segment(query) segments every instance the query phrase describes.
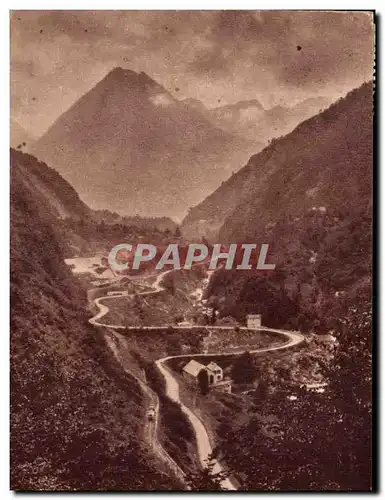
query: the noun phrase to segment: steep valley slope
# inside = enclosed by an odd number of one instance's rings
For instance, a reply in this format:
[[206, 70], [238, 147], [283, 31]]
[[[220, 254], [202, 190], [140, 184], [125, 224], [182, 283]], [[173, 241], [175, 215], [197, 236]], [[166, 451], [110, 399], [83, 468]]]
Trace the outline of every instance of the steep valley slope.
[[[142, 438], [143, 421], [146, 417], [142, 393], [136, 381], [121, 370], [111, 358], [104, 341], [103, 332], [92, 327], [88, 322], [86, 294], [64, 263], [65, 238], [59, 216], [64, 210], [73, 216], [81, 216], [87, 209], [67, 183], [33, 157], [11, 150], [11, 306], [11, 488], [17, 490], [148, 490], [177, 488], [176, 480], [165, 472]], [[57, 189], [47, 189], [51, 180]]]
[[182, 226], [183, 234], [188, 237], [204, 237], [223, 243], [270, 243], [269, 259], [278, 267], [268, 278], [251, 271], [233, 271], [217, 273], [210, 292], [215, 297], [225, 297], [222, 314], [231, 314], [242, 320], [247, 313], [262, 312], [270, 326], [282, 326], [292, 321], [291, 326], [306, 328], [317, 327], [325, 328], [330, 320], [335, 321], [338, 316], [337, 310], [351, 300], [367, 300], [371, 285], [373, 122], [373, 83], [366, 83], [316, 116], [302, 123], [290, 134], [275, 141], [259, 153], [251, 157], [247, 165], [234, 175], [202, 203], [190, 211]]

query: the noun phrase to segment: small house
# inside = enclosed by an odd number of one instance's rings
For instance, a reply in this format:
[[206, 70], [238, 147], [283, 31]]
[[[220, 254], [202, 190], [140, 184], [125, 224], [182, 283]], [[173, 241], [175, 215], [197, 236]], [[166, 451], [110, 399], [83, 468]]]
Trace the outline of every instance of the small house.
[[210, 385], [211, 384], [215, 384], [223, 379], [223, 371], [221, 367], [217, 364], [214, 362], [210, 362], [206, 367], [208, 372]]
[[246, 318], [246, 324], [247, 328], [252, 329], [256, 329], [261, 328], [261, 314], [248, 314]]
[[186, 380], [188, 382], [196, 385], [198, 382], [198, 375], [201, 370], [204, 369], [206, 370], [206, 367], [200, 363], [194, 360], [190, 360], [184, 367], [182, 371], [183, 376]]
[[198, 376], [201, 370], [205, 370], [208, 375], [210, 389], [215, 390], [222, 392], [231, 393], [231, 380], [229, 379], [223, 380], [223, 370], [216, 362], [211, 362], [206, 366], [194, 360], [190, 360], [184, 367], [182, 371], [183, 376], [187, 383], [196, 386], [198, 385]]

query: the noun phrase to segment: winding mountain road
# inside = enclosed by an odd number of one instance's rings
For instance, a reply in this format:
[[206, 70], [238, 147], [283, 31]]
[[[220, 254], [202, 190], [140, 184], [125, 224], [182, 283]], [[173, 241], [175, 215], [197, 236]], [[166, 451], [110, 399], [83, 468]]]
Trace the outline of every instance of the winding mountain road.
[[[166, 395], [173, 401], [179, 404], [182, 412], [186, 415], [192, 426], [196, 436], [198, 457], [201, 464], [205, 466], [207, 459], [212, 452], [212, 445], [210, 441], [208, 433], [204, 424], [188, 407], [181, 402], [179, 392], [179, 385], [169, 368], [164, 364], [171, 359], [182, 358], [191, 359], [195, 357], [218, 357], [233, 356], [238, 352], [221, 352], [219, 353], [203, 353], [185, 354], [165, 357], [157, 360], [155, 364], [164, 377], [166, 384]], [[287, 338], [283, 343], [248, 351], [252, 354], [291, 348], [303, 342], [304, 338], [300, 333], [264, 327], [260, 329], [262, 330], [280, 334]], [[109, 310], [108, 306], [100, 302], [128, 295], [122, 293], [109, 296], [105, 296], [95, 299], [94, 303], [99, 310], [97, 314], [88, 321], [92, 324], [98, 326], [121, 330], [134, 330], [139, 328], [134, 326], [113, 325], [102, 323], [99, 320], [107, 314]], [[165, 275], [172, 271], [164, 271], [157, 276], [155, 281], [151, 286], [153, 290], [138, 293], [138, 295], [150, 295], [159, 293], [165, 290], [162, 286], [161, 283]], [[224, 489], [231, 490], [237, 489], [229, 477], [221, 483]], [[157, 436], [157, 426], [159, 418], [159, 399], [155, 405], [156, 415], [154, 426], [154, 435]], [[166, 328], [170, 325], [162, 326], [148, 326], [140, 327], [142, 331], [157, 329], [162, 328]], [[230, 326], [226, 327], [222, 326], [208, 326], [207, 329], [234, 329]], [[223, 470], [220, 464], [217, 460], [214, 465], [214, 472], [219, 472]], [[179, 326], [176, 328], [186, 328], [191, 329], [203, 327], [191, 325], [192, 326]], [[140, 381], [142, 389], [146, 391], [143, 386], [143, 381]], [[244, 326], [240, 329], [250, 330]], [[245, 351], [239, 351], [240, 354]], [[133, 296], [133, 294], [127, 296]]]
[[159, 408], [160, 404], [158, 394], [147, 385], [145, 375], [142, 377], [138, 377], [130, 368], [124, 356], [125, 351], [129, 351], [130, 347], [127, 342], [126, 338], [118, 333], [112, 331], [112, 336], [106, 335], [106, 343], [111, 350], [119, 364], [121, 365], [125, 372], [134, 378], [149, 402], [148, 407], [153, 407], [155, 410], [155, 417], [153, 421], [147, 420], [146, 421], [144, 432], [146, 440], [161, 460], [165, 461], [178, 477], [183, 481], [184, 473], [163, 447], [159, 441], [158, 436]]

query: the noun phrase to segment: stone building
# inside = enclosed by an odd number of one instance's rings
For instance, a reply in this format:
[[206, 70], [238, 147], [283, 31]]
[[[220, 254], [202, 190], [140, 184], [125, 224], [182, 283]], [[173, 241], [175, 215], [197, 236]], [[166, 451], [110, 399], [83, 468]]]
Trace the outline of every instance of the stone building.
[[257, 329], [261, 327], [261, 314], [248, 314], [246, 318], [246, 324], [247, 328], [253, 329]]
[[223, 370], [216, 362], [211, 362], [206, 366], [194, 360], [190, 360], [184, 367], [182, 371], [183, 376], [187, 382], [191, 385], [198, 386], [198, 376], [201, 370], [205, 370], [208, 374], [209, 386], [211, 390], [216, 390], [222, 392], [231, 393], [231, 380], [227, 379], [223, 380]]

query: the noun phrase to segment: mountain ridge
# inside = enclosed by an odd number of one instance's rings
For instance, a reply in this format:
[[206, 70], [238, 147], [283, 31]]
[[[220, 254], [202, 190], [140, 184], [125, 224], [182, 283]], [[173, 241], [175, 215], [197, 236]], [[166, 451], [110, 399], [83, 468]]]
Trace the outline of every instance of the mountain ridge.
[[88, 217], [92, 214], [89, 209], [82, 201], [73, 187], [65, 181], [59, 173], [42, 162], [38, 161], [35, 157], [30, 154], [11, 149], [11, 170], [17, 182], [30, 192], [30, 196], [33, 197], [32, 193], [38, 194], [44, 199], [49, 206], [49, 210], [53, 211], [58, 218], [64, 218], [68, 217], [77, 218]]
[[350, 92], [323, 112], [301, 123], [289, 134], [272, 142], [261, 152], [251, 157], [247, 165], [233, 176], [201, 204], [191, 210], [182, 225], [182, 234], [189, 238], [206, 238], [222, 244], [239, 243], [269, 244], [268, 262], [276, 265], [268, 276], [263, 276], [254, 269], [248, 271], [224, 270], [215, 273], [208, 291], [208, 298], [219, 305], [219, 316], [231, 316], [243, 322], [248, 314], [259, 313], [265, 326], [300, 330], [306, 332], [325, 333], [341, 327], [340, 320], [348, 310], [356, 311], [357, 304], [370, 303], [372, 276], [372, 203], [373, 191], [372, 176], [373, 154], [373, 83], [369, 82]]
[[265, 109], [258, 99], [254, 99], [241, 101], [231, 104], [208, 109], [199, 101], [192, 99], [187, 99], [183, 102], [201, 111], [212, 124], [230, 133], [241, 137], [259, 141], [266, 145], [271, 140], [280, 136], [285, 135], [295, 128], [299, 123], [318, 113], [330, 105], [330, 100], [321, 96], [316, 97], [310, 97], [291, 106], [287, 105], [278, 105]]
[[[327, 204], [322, 195], [328, 196], [333, 193], [333, 203], [338, 205], [338, 197], [335, 192], [337, 184], [344, 192], [346, 177], [340, 168], [335, 167], [335, 172], [328, 177], [317, 170], [317, 165], [312, 160], [312, 150], [318, 146], [327, 156], [334, 155], [335, 162], [346, 163], [345, 157], [354, 163], [354, 156], [353, 152], [357, 150], [356, 133], [350, 136], [345, 130], [349, 119], [344, 116], [350, 111], [350, 121], [354, 121], [353, 114], [360, 113], [360, 105], [365, 109], [362, 113], [366, 136], [362, 142], [364, 149], [362, 153], [370, 164], [370, 148], [372, 100], [371, 84], [367, 83], [358, 89], [353, 90], [344, 98], [331, 105], [327, 110], [302, 122], [292, 132], [281, 138], [275, 139], [260, 152], [250, 157], [246, 165], [227, 180], [203, 202], [192, 209], [184, 220], [182, 226], [188, 235], [201, 233], [206, 236], [226, 238], [249, 237], [255, 226], [247, 230], [242, 222], [256, 199], [255, 204], [261, 203], [259, 210], [262, 218], [274, 218], [275, 210], [278, 217], [282, 214], [280, 196], [285, 198], [287, 191], [291, 189], [291, 178], [296, 179], [301, 187], [302, 197], [292, 193], [292, 204], [293, 214], [301, 211], [300, 206], [313, 207]], [[362, 192], [367, 198], [370, 191], [369, 181], [370, 175], [363, 176], [355, 169], [355, 179], [348, 183], [350, 188], [359, 194], [361, 185], [366, 182]], [[235, 233], [227, 233], [223, 226], [228, 217], [233, 217]], [[310, 177], [315, 174], [323, 186], [319, 186]], [[326, 169], [333, 170], [333, 164], [323, 161]], [[339, 145], [335, 132], [338, 132], [343, 150], [339, 151]], [[351, 200], [356, 197], [351, 195], [347, 198]], [[259, 202], [266, 197], [265, 203]], [[321, 162], [323, 152], [319, 154]], [[275, 221], [267, 219], [266, 223]], [[234, 212], [238, 206], [238, 214]], [[358, 188], [354, 185], [356, 179]]]
[[[136, 380], [118, 367], [104, 340], [103, 334], [90, 325], [86, 294], [81, 282], [73, 276], [70, 269], [64, 262], [68, 233], [60, 222], [62, 215], [51, 203], [54, 194], [36, 187], [41, 178], [53, 176], [62, 191], [65, 181], [59, 181], [59, 175], [29, 155], [11, 149], [11, 303], [12, 307], [11, 324], [11, 489], [24, 491], [167, 490], [178, 487], [177, 481], [163, 469], [163, 465], [149, 450], [142, 437], [143, 421], [146, 417], [144, 397]], [[33, 173], [26, 178], [27, 165]]]

